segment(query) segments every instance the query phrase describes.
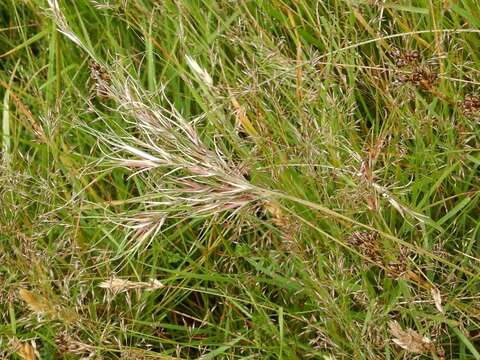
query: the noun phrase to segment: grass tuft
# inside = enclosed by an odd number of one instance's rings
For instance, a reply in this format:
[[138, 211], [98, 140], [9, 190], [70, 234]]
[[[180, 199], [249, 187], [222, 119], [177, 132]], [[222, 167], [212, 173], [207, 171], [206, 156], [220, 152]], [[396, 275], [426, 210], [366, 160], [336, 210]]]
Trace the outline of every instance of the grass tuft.
[[479, 14], [477, 0], [440, 1], [420, 0], [392, 3], [377, 1], [176, 1], [6, 0], [0, 4], [0, 95], [2, 112], [0, 178], [0, 357], [19, 359], [401, 359], [480, 359], [479, 274], [480, 207], [479, 174], [480, 97]]

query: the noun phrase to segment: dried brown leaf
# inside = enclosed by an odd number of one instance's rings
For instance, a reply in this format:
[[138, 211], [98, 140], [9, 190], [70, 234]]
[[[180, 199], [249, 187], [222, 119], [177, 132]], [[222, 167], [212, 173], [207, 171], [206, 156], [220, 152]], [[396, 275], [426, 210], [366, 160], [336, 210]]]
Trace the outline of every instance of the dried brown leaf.
[[113, 277], [108, 280], [101, 282], [99, 285], [100, 288], [103, 288], [108, 290], [115, 294], [123, 292], [134, 289], [142, 289], [147, 291], [151, 291], [159, 289], [165, 287], [159, 280], [155, 279], [151, 279], [147, 282], [137, 282], [126, 280], [117, 277]]
[[431, 294], [435, 304], [436, 309], [441, 313], [444, 313], [444, 310], [442, 304], [442, 300], [440, 291], [436, 287], [432, 287], [434, 288], [431, 288]]
[[287, 216], [282, 209], [279, 204], [276, 203], [271, 201], [265, 201], [264, 203], [264, 207], [265, 209], [270, 215], [274, 224], [278, 226], [280, 228], [285, 228], [288, 224], [288, 218]]
[[403, 330], [397, 321], [392, 321], [388, 324], [390, 333], [393, 337], [392, 341], [397, 345], [403, 349], [407, 350], [408, 352], [420, 354], [435, 351], [435, 347], [431, 341], [431, 340], [426, 337], [422, 337], [419, 333], [412, 329]]

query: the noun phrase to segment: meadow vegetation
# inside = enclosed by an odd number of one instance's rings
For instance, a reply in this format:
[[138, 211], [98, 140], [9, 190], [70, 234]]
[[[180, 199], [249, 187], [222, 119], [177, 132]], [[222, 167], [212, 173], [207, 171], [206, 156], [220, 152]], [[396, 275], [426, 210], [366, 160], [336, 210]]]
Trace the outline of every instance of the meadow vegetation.
[[480, 4], [478, 0], [269, 0], [164, 0], [0, 0], [0, 357], [23, 359], [480, 359], [480, 152]]

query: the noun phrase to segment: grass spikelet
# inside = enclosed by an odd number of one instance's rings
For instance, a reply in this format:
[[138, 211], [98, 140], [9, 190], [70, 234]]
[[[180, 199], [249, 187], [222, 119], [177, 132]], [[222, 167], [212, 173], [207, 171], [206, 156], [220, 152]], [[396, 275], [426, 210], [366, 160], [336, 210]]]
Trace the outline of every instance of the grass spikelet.
[[67, 37], [77, 45], [83, 48], [87, 53], [92, 54], [89, 48], [85, 46], [83, 42], [71, 31], [69, 27], [65, 17], [61, 10], [57, 0], [48, 0], [48, 4], [54, 19], [58, 27], [59, 31], [63, 33]]
[[193, 72], [198, 76], [199, 80], [201, 80], [207, 88], [209, 88], [213, 86], [213, 80], [207, 71], [198, 64], [197, 61], [188, 55], [185, 56], [188, 65]]

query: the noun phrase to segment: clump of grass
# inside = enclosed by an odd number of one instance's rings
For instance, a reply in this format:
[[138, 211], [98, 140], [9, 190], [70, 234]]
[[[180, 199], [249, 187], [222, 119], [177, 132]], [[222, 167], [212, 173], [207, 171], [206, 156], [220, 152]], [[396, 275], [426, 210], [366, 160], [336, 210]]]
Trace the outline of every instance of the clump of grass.
[[421, 0], [407, 4], [327, 2], [187, 2], [102, 1], [10, 0], [0, 5], [0, 93], [2, 117], [0, 181], [0, 347], [6, 356], [21, 358], [186, 358], [373, 359], [398, 358], [477, 359], [480, 330], [478, 312], [478, 105], [478, 16], [474, 0], [460, 0], [454, 4]]

